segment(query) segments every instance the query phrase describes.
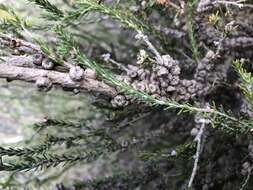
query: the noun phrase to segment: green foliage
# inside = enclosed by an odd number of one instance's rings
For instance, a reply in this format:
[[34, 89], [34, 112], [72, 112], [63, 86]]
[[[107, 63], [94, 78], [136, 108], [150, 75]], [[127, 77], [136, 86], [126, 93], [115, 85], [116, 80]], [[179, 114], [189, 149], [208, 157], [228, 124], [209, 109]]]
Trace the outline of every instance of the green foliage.
[[187, 2], [187, 12], [188, 10], [187, 25], [188, 35], [190, 40], [191, 48], [193, 55], [194, 58], [197, 62], [199, 58], [199, 53], [196, 40], [194, 34], [193, 17], [193, 10], [195, 5], [197, 4], [198, 0], [189, 0], [191, 1]]
[[30, 148], [8, 148], [0, 147], [0, 154], [1, 158], [3, 156], [32, 156], [36, 154], [42, 154], [46, 151], [48, 150], [49, 146], [50, 145], [43, 145], [39, 146]]
[[120, 22], [120, 24], [127, 28], [132, 29], [138, 32], [142, 32], [147, 33], [154, 36], [159, 40], [164, 43], [166, 43], [166, 38], [157, 31], [151, 25], [147, 24], [136, 17], [129, 11], [127, 10], [120, 10], [119, 8], [115, 7], [110, 7], [99, 2], [95, 0], [77, 0], [76, 3], [77, 9], [73, 11], [68, 13], [68, 15], [64, 17], [64, 22], [68, 22], [67, 23], [71, 21], [76, 22], [76, 20], [79, 20], [83, 17], [89, 13], [96, 12], [108, 16], [114, 20]]
[[88, 13], [93, 11], [110, 16], [113, 19], [118, 21], [127, 27], [135, 30], [138, 31], [150, 30], [150, 27], [146, 25], [145, 25], [131, 14], [131, 13], [124, 12], [116, 8], [111, 8], [106, 6], [101, 3], [100, 4], [95, 0], [78, 0], [77, 3], [78, 7], [79, 5], [79, 10], [77, 10], [77, 13], [79, 13], [78, 17], [80, 17]]
[[3, 164], [1, 168], [2, 171], [28, 171], [33, 169], [37, 170], [38, 169], [46, 169], [50, 167], [55, 167], [62, 163], [65, 164], [71, 163], [82, 160], [87, 159], [87, 160], [92, 158], [95, 155], [91, 154], [83, 157], [82, 156], [62, 155], [53, 155], [47, 156], [43, 155], [43, 157], [26, 157], [26, 159], [24, 160], [20, 160], [16, 163], [11, 163]]
[[71, 50], [76, 46], [76, 44], [74, 40], [72, 35], [68, 33], [66, 33], [64, 32], [62, 27], [58, 26], [56, 26], [54, 30], [54, 31], [58, 36], [59, 42], [58, 40], [57, 48], [57, 52], [60, 56], [61, 55], [65, 56], [70, 55]]
[[16, 35], [20, 35], [19, 32], [21, 30], [25, 28], [29, 28], [30, 26], [28, 22], [24, 19], [17, 15], [14, 10], [9, 7], [4, 5], [5, 4], [0, 4], [0, 10], [4, 11], [9, 15], [7, 15], [3, 17], [0, 16], [0, 30], [5, 31], [9, 31], [15, 33]]
[[237, 72], [238, 73], [241, 80], [240, 88], [241, 88], [246, 98], [250, 104], [252, 109], [253, 103], [253, 77], [251, 73], [246, 71], [247, 70], [243, 68], [243, 64], [239, 61], [241, 60], [235, 60], [234, 63], [234, 67]]
[[[160, 160], [175, 160], [179, 158], [187, 158], [190, 156], [188, 155], [193, 155], [194, 149], [195, 151], [195, 147], [194, 143], [190, 142], [191, 143], [186, 143], [182, 145], [179, 145], [175, 147], [172, 149], [170, 154], [169, 154], [167, 149], [165, 150], [154, 152], [141, 152], [140, 151], [139, 156], [141, 160], [150, 161], [156, 161], [156, 162]], [[162, 152], [165, 151], [167, 152]]]
[[55, 16], [57, 18], [55, 19], [62, 18], [64, 16], [63, 12], [59, 9], [55, 5], [51, 3], [47, 0], [28, 0], [29, 2], [34, 3], [38, 5], [43, 9], [44, 9]]
[[[10, 157], [15, 156], [19, 158], [18, 161], [8, 159], [3, 162], [1, 170], [4, 171], [28, 171], [34, 169], [43, 169], [51, 167], [55, 167], [61, 164], [70, 164], [82, 161], [91, 162], [95, 160], [100, 156], [105, 154], [108, 152], [115, 151], [120, 148], [120, 147], [106, 131], [102, 129], [89, 129], [89, 131], [84, 134], [77, 134], [73, 136], [63, 137], [52, 136], [47, 135], [51, 128], [49, 128], [46, 133], [46, 137], [44, 140], [47, 144], [29, 148], [0, 148], [0, 156], [4, 157], [5, 156]], [[66, 149], [61, 149], [69, 153], [54, 154], [55, 150], [59, 149], [62, 145], [66, 145]], [[65, 122], [67, 126], [66, 126], [65, 130], [69, 128], [70, 124]], [[71, 151], [66, 151], [70, 146], [74, 149]], [[37, 124], [40, 128], [42, 124]], [[71, 152], [76, 153], [74, 156]], [[54, 122], [54, 123], [59, 124], [59, 122]], [[76, 151], [80, 152], [78, 155]], [[61, 125], [64, 126], [63, 122]], [[52, 122], [49, 124], [52, 125]], [[63, 132], [60, 134], [64, 134]], [[42, 136], [43, 134], [39, 135]], [[75, 148], [73, 147], [78, 146]], [[82, 146], [79, 148], [77, 147]]]
[[45, 120], [45, 121], [33, 124], [32, 126], [36, 131], [40, 131], [50, 126], [59, 127], [68, 127], [79, 128], [83, 126], [79, 123], [74, 123], [69, 121], [63, 120], [61, 120], [48, 118], [46, 119]]

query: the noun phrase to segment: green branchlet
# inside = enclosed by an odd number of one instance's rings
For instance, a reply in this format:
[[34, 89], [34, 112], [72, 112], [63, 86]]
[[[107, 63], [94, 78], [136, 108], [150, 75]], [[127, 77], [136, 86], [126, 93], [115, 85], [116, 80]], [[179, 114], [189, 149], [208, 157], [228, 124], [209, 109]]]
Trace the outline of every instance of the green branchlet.
[[198, 0], [189, 0], [191, 1], [187, 2], [187, 26], [188, 34], [190, 41], [191, 48], [193, 56], [196, 61], [198, 61], [199, 56], [199, 52], [197, 44], [194, 33], [193, 22], [193, 8], [196, 4]]
[[252, 109], [253, 107], [253, 77], [251, 73], [246, 71], [247, 70], [243, 68], [243, 64], [239, 61], [241, 60], [235, 60], [233, 65], [239, 76], [241, 80], [240, 88], [241, 88], [246, 98], [251, 106]]
[[58, 8], [56, 8], [58, 7], [47, 0], [28, 0], [29, 2], [37, 4], [39, 7], [45, 10], [49, 13], [55, 15], [53, 16], [57, 18], [56, 19], [62, 18], [64, 15], [64, 13]]

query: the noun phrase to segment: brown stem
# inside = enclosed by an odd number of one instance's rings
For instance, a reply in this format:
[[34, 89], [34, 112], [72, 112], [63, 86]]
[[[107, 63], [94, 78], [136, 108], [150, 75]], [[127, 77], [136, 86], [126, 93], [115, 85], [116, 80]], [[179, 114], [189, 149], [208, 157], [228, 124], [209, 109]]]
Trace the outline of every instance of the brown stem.
[[0, 63], [0, 78], [3, 78], [11, 80], [19, 80], [32, 83], [36, 83], [36, 81], [42, 77], [46, 77], [52, 81], [53, 85], [55, 85], [60, 86], [66, 89], [77, 89], [81, 91], [89, 91], [98, 92], [106, 95], [112, 97], [116, 95], [116, 90], [112, 87], [108, 85], [103, 82], [89, 78], [86, 76], [80, 81], [76, 82], [71, 80], [68, 73], [64, 73], [56, 71], [39, 69], [37, 68], [29, 68], [11, 65], [11, 64], [2, 63], [1, 65]]

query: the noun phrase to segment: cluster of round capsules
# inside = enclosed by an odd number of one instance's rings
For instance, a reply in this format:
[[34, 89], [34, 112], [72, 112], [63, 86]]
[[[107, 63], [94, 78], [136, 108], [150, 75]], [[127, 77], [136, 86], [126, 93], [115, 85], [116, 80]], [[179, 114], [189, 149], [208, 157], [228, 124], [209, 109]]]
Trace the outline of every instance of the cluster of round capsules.
[[[214, 78], [215, 73], [214, 71], [215, 67], [214, 66], [213, 61], [216, 57], [213, 51], [209, 51], [206, 55], [199, 63], [196, 69], [194, 76], [194, 78], [196, 82], [197, 94], [198, 96], [205, 95], [210, 92], [210, 88], [211, 88], [215, 79]], [[216, 80], [218, 80], [217, 78]]]
[[[96, 79], [96, 74], [93, 70], [89, 69], [85, 69], [85, 70], [79, 66], [72, 66], [69, 70], [69, 82], [77, 82], [81, 81], [84, 77], [87, 78], [92, 79]], [[54, 63], [51, 59], [47, 58], [41, 53], [37, 53], [33, 55], [33, 64], [34, 64], [41, 67], [46, 70], [50, 70], [54, 68]], [[36, 85], [40, 91], [49, 91], [52, 87], [53, 85], [51, 79], [47, 76], [41, 76], [43, 77], [39, 77], [36, 81]]]
[[[136, 65], [128, 65], [126, 73], [120, 76], [120, 80], [137, 90], [148, 94], [156, 98], [161, 100], [165, 100], [169, 98], [178, 101], [186, 101], [194, 98], [197, 96], [202, 96], [207, 94], [213, 86], [214, 80], [218, 80], [215, 74], [214, 66], [213, 61], [215, 58], [215, 52], [209, 51], [203, 59], [199, 63], [196, 69], [194, 74], [193, 79], [180, 79], [181, 70], [179, 66], [179, 62], [174, 60], [168, 55], [162, 56], [162, 62], [156, 62], [151, 69], [147, 69], [141, 68]], [[131, 102], [136, 100], [124, 95], [119, 94], [113, 98], [111, 102], [114, 107], [122, 107], [127, 105]]]
[[38, 65], [36, 66], [40, 66], [44, 69], [49, 70], [53, 69], [54, 65], [53, 61], [51, 59], [47, 58], [41, 53], [37, 53], [33, 55], [33, 64]]
[[[139, 91], [145, 92], [154, 97], [158, 99], [165, 100], [168, 98], [178, 100], [178, 101], [183, 100], [187, 100], [196, 96], [197, 86], [196, 81], [194, 80], [180, 79], [181, 69], [179, 66], [179, 62], [174, 60], [169, 55], [165, 55], [161, 57], [163, 61], [155, 63], [151, 69], [147, 69], [141, 68], [135, 65], [128, 65], [127, 71], [124, 75], [120, 76], [120, 81], [121, 80], [135, 89]], [[135, 100], [127, 96], [122, 95], [118, 95], [112, 99], [112, 105], [115, 107], [119, 107], [128, 105], [130, 101], [135, 101]]]
[[[178, 85], [180, 81], [179, 77], [181, 70], [179, 66], [177, 61], [173, 60], [169, 55], [163, 55], [162, 58], [162, 62], [157, 62], [150, 68], [143, 68], [138, 65], [128, 65], [125, 73], [119, 77], [120, 80], [134, 88], [136, 90], [144, 92], [157, 98], [164, 98], [167, 94], [171, 94], [176, 90], [176, 86]], [[118, 95], [112, 99], [112, 105], [116, 107], [123, 106], [127, 105], [130, 101], [135, 101], [129, 97], [121, 95]]]
[[[42, 68], [46, 70], [50, 70], [53, 69], [54, 65], [53, 61], [51, 59], [47, 58], [41, 53], [35, 53], [37, 54], [33, 54], [32, 58], [33, 64], [37, 66], [41, 66]], [[52, 88], [53, 84], [51, 80], [46, 76], [42, 76], [37, 78], [36, 83], [37, 88], [41, 91], [48, 91]]]

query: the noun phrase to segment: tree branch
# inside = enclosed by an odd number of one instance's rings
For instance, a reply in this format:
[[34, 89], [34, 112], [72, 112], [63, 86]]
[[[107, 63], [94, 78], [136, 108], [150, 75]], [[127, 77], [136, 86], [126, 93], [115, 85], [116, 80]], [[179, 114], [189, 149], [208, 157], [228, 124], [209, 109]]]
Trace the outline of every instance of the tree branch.
[[0, 78], [3, 78], [11, 80], [19, 80], [27, 82], [34, 83], [41, 78], [45, 77], [49, 79], [52, 83], [54, 85], [60, 86], [64, 88], [65, 89], [70, 89], [68, 90], [74, 89], [72, 90], [77, 89], [81, 91], [89, 91], [98, 92], [107, 95], [111, 97], [116, 95], [117, 94], [115, 89], [108, 85], [103, 82], [89, 78], [87, 78], [89, 77], [84, 75], [83, 79], [80, 81], [75, 81], [71, 80], [68, 73], [64, 73], [56, 71], [39, 69], [37, 68], [29, 68], [17, 66], [14, 66], [10, 64], [2, 63], [4, 64], [0, 64]]
[[191, 189], [192, 187], [193, 182], [196, 175], [198, 169], [198, 165], [200, 157], [201, 151], [201, 147], [203, 146], [202, 141], [202, 137], [204, 133], [204, 131], [206, 124], [210, 123], [210, 121], [205, 119], [202, 119], [200, 120], [201, 126], [194, 140], [195, 141], [197, 142], [197, 147], [194, 159], [194, 165], [190, 179], [188, 185], [188, 189]]
[[[10, 80], [19, 80], [32, 83], [36, 83], [38, 87], [42, 86], [46, 87], [46, 91], [47, 90], [54, 85], [60, 86], [64, 89], [68, 90], [72, 90], [76, 89], [79, 91], [91, 91], [100, 93], [106, 95], [113, 98], [117, 94], [117, 90], [101, 81], [97, 80], [93, 77], [91, 77], [89, 72], [84, 72], [81, 80], [72, 80], [69, 73], [71, 69], [75, 67], [75, 65], [68, 63], [64, 62], [62, 66], [64, 68], [59, 68], [60, 66], [55, 66], [54, 70], [48, 69], [43, 68], [43, 65], [37, 65], [33, 63], [33, 56], [36, 54], [42, 54], [45, 58], [47, 57], [38, 46], [20, 39], [13, 38], [1, 33], [0, 34], [0, 44], [7, 46], [15, 50], [22, 51], [28, 54], [32, 54], [33, 55], [15, 56], [7, 57], [4, 63], [0, 64], [0, 78], [4, 78]], [[47, 83], [48, 86], [44, 86]]]

